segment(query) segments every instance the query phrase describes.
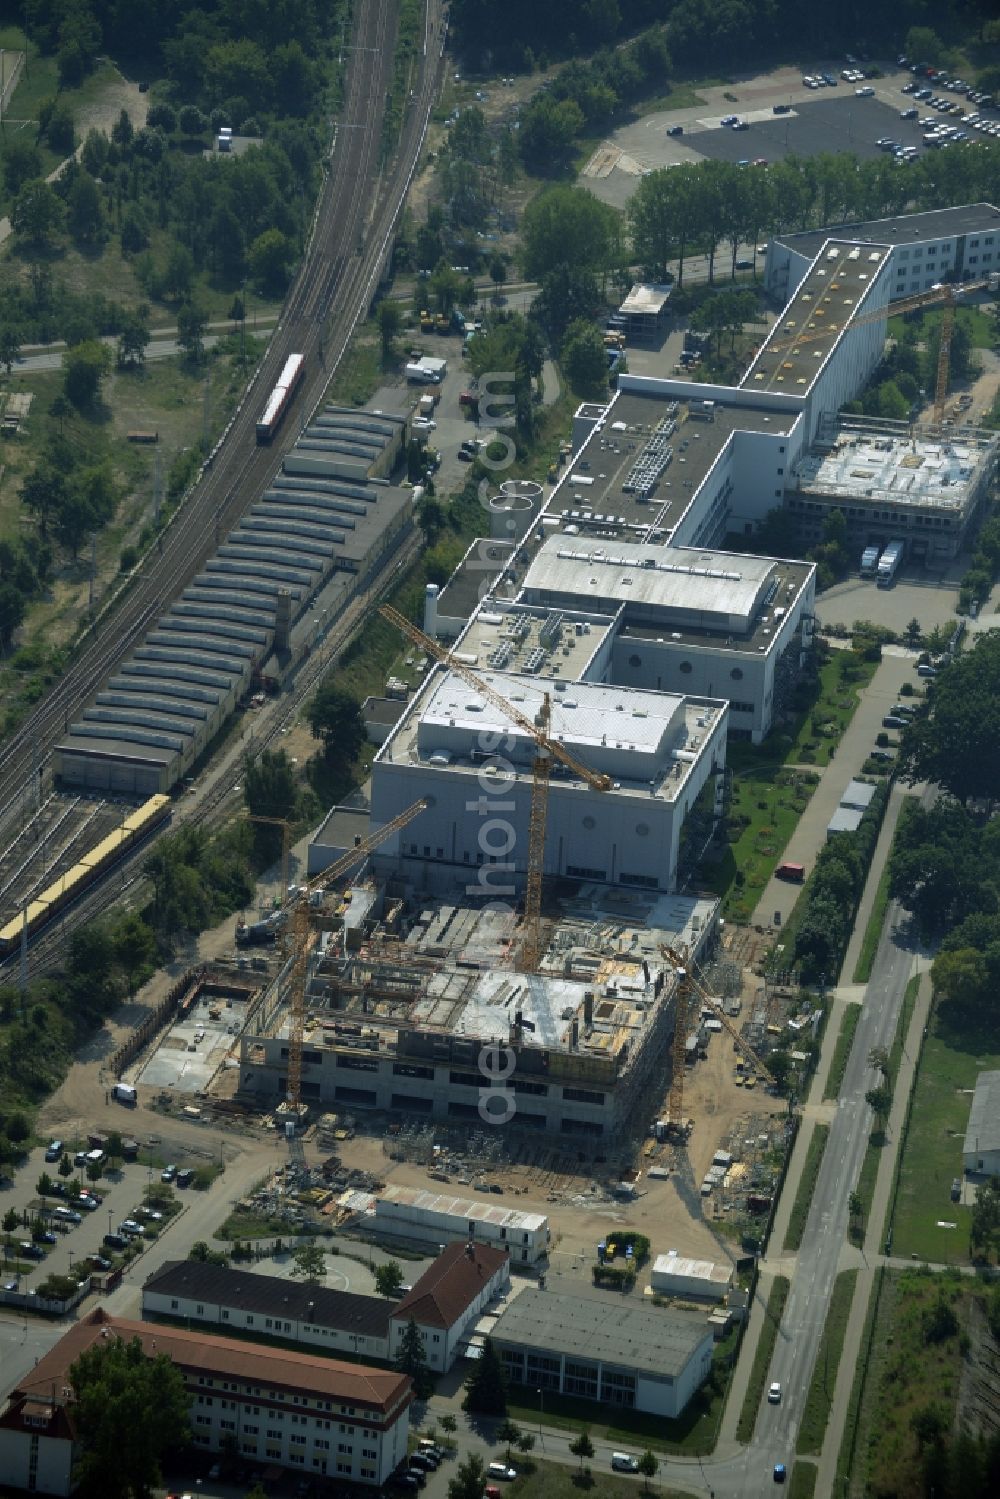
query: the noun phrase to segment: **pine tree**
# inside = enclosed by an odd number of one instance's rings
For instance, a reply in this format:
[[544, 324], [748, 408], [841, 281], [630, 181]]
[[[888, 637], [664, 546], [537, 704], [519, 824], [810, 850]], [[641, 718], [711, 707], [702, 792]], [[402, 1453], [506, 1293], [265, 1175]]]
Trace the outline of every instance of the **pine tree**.
[[505, 1416], [507, 1408], [506, 1389], [506, 1378], [502, 1365], [490, 1339], [485, 1338], [481, 1357], [474, 1364], [466, 1381], [466, 1392], [463, 1402], [463, 1410], [486, 1415]]
[[434, 1384], [427, 1362], [423, 1337], [416, 1325], [415, 1321], [411, 1316], [402, 1335], [395, 1366], [399, 1371], [410, 1376], [413, 1381], [414, 1391], [418, 1399], [424, 1400], [433, 1392]]

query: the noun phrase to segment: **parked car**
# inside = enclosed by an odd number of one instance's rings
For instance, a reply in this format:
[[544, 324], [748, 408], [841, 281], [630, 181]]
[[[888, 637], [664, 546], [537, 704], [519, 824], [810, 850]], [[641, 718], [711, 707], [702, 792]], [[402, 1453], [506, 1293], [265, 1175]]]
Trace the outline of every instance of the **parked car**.
[[78, 1168], [82, 1168], [86, 1166], [87, 1162], [87, 1151], [79, 1151], [74, 1155], [73, 1162], [74, 1166]]
[[960, 1178], [954, 1178], [951, 1185], [950, 1195], [953, 1202], [957, 1202], [961, 1200], [962, 1182]]
[[78, 1224], [82, 1222], [82, 1215], [70, 1207], [62, 1206], [58, 1206], [52, 1210], [52, 1217], [69, 1223]]
[[906, 727], [907, 723], [906, 719], [895, 714], [889, 714], [884, 717], [882, 721], [883, 727], [889, 729], [900, 729]]
[[103, 1272], [110, 1271], [113, 1267], [113, 1262], [105, 1256], [98, 1254], [91, 1256], [91, 1263], [93, 1268]]
[[107, 1246], [118, 1251], [124, 1250], [127, 1246], [127, 1240], [122, 1234], [109, 1232], [103, 1236], [103, 1243]]
[[176, 1186], [180, 1188], [187, 1188], [193, 1180], [194, 1174], [193, 1168], [182, 1168], [177, 1172], [176, 1181]]
[[40, 1230], [35, 1232], [34, 1237], [36, 1242], [48, 1245], [54, 1245], [58, 1243], [57, 1235], [49, 1230]]
[[173, 1164], [168, 1164], [161, 1173], [161, 1182], [165, 1184], [172, 1184], [176, 1179], [178, 1172], [177, 1166]]
[[45, 1256], [45, 1251], [38, 1245], [30, 1241], [21, 1241], [19, 1245], [19, 1253], [22, 1257], [37, 1260], [43, 1260]]
[[493, 1479], [497, 1479], [505, 1481], [513, 1481], [518, 1477], [517, 1470], [503, 1462], [491, 1462], [487, 1468], [487, 1477]]
[[678, 123], [668, 128], [667, 132], [668, 136], [681, 136], [684, 132], [684, 127]]
[[63, 1142], [58, 1139], [53, 1139], [47, 1148], [45, 1154], [45, 1162], [52, 1163], [59, 1161], [63, 1152]]

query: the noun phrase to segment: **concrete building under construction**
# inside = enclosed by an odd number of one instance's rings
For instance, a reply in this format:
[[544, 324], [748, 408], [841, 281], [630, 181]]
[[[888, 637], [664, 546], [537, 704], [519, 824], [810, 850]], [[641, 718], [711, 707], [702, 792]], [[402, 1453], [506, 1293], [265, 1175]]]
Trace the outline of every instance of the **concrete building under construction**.
[[[460, 906], [432, 900], [394, 932], [399, 915], [376, 887], [353, 890], [316, 943], [308, 971], [302, 1075], [302, 1102], [328, 1109], [416, 1117], [455, 1124], [500, 1124], [519, 1132], [609, 1142], [623, 1139], [661, 1095], [675, 1012], [676, 973], [661, 955], [661, 944], [686, 947], [697, 957], [714, 940], [716, 901], [639, 891], [609, 891], [596, 884], [579, 888], [551, 930], [540, 973], [525, 976], [513, 968], [520, 933], [514, 913], [485, 900]], [[260, 1011], [261, 1023], [242, 1043], [240, 1098], [264, 1110], [276, 1108], [287, 1091], [289, 1043], [288, 1012], [280, 980]]]

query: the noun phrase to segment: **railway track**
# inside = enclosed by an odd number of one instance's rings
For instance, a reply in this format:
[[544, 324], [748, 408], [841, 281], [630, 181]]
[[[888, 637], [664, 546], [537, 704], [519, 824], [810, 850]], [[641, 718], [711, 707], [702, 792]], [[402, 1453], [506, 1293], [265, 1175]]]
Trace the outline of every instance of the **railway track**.
[[[0, 749], [0, 837], [6, 833], [60, 735], [106, 677], [120, 664], [152, 621], [203, 566], [220, 540], [277, 471], [303, 415], [316, 405], [373, 295], [385, 249], [413, 173], [436, 88], [440, 57], [426, 57], [418, 93], [400, 143], [396, 164], [378, 195], [375, 190], [381, 141], [381, 123], [393, 53], [396, 12], [393, 0], [358, 0], [342, 115], [321, 188], [308, 250], [264, 359], [219, 447], [207, 462], [199, 483], [163, 537], [162, 550], [147, 555], [141, 577], [85, 635], [67, 672]], [[266, 448], [256, 446], [256, 410], [290, 352], [304, 352], [310, 372], [293, 406], [286, 439]], [[440, 0], [428, 0], [429, 14], [437, 18]], [[323, 337], [327, 323], [334, 331], [329, 340]], [[324, 363], [316, 357], [323, 342]]]
[[[330, 378], [371, 301], [418, 158], [439, 81], [445, 34], [438, 0], [428, 0], [424, 64], [393, 167], [379, 195], [374, 190], [395, 22], [394, 0], [359, 0], [344, 107], [318, 203], [308, 250], [259, 372], [187, 504], [178, 512], [158, 554], [148, 556], [140, 579], [87, 635], [67, 673], [0, 750], [0, 835], [16, 819], [35, 791], [35, 778], [67, 724], [126, 655], [158, 614], [202, 567], [217, 543], [276, 472], [303, 416], [322, 399]], [[303, 660], [292, 691], [254, 739], [258, 750], [270, 746], [297, 715], [306, 696], [375, 607], [388, 586], [419, 554], [416, 538], [350, 602], [333, 625], [322, 647]], [[139, 884], [142, 849], [131, 855], [31, 940], [31, 976], [51, 971], [63, 960], [67, 931], [106, 911], [108, 904]], [[293, 407], [285, 441], [261, 448], [256, 445], [257, 408], [290, 352], [305, 352], [310, 373]], [[220, 814], [233, 793], [230, 775], [223, 774], [189, 813], [179, 802], [174, 822]], [[0, 974], [9, 981], [17, 972], [17, 954], [0, 965]]]

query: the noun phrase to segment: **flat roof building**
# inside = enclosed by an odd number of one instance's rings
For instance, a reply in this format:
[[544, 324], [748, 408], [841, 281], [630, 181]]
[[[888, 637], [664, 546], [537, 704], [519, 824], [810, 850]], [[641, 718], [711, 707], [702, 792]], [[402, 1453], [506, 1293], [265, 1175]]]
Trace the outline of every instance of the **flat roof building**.
[[[417, 1242], [439, 1242], [443, 1237], [464, 1246], [482, 1245], [509, 1255], [515, 1264], [532, 1267], [547, 1256], [550, 1234], [548, 1219], [545, 1215], [508, 1208], [486, 1198], [476, 1201], [451, 1194], [390, 1185], [375, 1198], [374, 1231], [386, 1237]], [[472, 1261], [477, 1279], [488, 1268], [485, 1261]], [[442, 1268], [450, 1275], [455, 1275], [455, 1256]], [[421, 1294], [430, 1294], [429, 1282]]]
[[704, 1314], [623, 1303], [619, 1296], [612, 1300], [567, 1295], [528, 1287], [520, 1292], [498, 1318], [491, 1339], [512, 1384], [590, 1400], [607, 1406], [646, 1412], [672, 1419], [679, 1417], [710, 1372], [714, 1336]]
[[[1000, 210], [985, 201], [842, 225], [835, 230], [839, 238], [884, 245], [889, 247], [891, 300], [926, 290], [941, 280], [978, 280], [1000, 269]], [[820, 229], [775, 236], [769, 243], [764, 275], [765, 287], [769, 294], [782, 302], [790, 298], [832, 231]]]

